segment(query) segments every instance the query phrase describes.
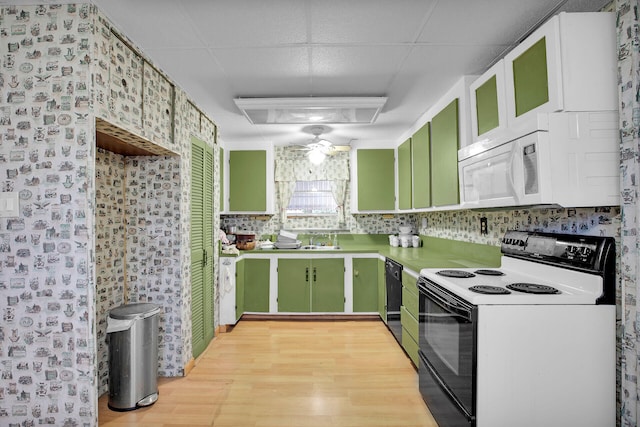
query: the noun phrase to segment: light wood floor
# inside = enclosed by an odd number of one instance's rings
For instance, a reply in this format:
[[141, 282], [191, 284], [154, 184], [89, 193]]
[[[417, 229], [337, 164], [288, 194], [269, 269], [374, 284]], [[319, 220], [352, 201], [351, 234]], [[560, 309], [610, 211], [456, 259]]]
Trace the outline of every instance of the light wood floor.
[[438, 427], [419, 394], [417, 372], [381, 321], [241, 321], [230, 333], [220, 334], [198, 360], [187, 378], [159, 378], [159, 399], [153, 406], [129, 412], [115, 412], [107, 409], [107, 394], [99, 398], [99, 425], [114, 427], [130, 426], [155, 427], [185, 426], [282, 427], [333, 426]]

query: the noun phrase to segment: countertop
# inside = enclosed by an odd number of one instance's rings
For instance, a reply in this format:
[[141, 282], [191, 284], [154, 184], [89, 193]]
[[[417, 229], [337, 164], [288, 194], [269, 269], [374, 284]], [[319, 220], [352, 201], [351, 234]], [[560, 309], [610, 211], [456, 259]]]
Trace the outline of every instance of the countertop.
[[[496, 246], [465, 242], [420, 235], [423, 247], [412, 248], [391, 247], [388, 243], [388, 235], [341, 234], [337, 236], [339, 249], [284, 250], [280, 249], [240, 251], [240, 256], [249, 256], [253, 254], [270, 255], [309, 253], [307, 254], [342, 254], [375, 253], [394, 260], [417, 273], [423, 268], [451, 268], [474, 267], [498, 267], [500, 263], [500, 247]], [[234, 255], [221, 254], [221, 256], [226, 257]], [[299, 239], [304, 242], [308, 241], [303, 237]]]

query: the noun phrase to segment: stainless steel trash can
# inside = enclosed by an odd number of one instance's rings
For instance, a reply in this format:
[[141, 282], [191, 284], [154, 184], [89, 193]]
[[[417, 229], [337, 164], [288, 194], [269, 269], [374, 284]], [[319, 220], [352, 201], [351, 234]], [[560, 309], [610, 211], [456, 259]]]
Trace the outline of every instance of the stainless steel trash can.
[[158, 336], [160, 307], [156, 304], [146, 303], [139, 303], [125, 305], [112, 309], [109, 313], [107, 325], [109, 360], [109, 394], [108, 407], [113, 410], [120, 411], [126, 411], [153, 404], [158, 398], [157, 376], [158, 360]]

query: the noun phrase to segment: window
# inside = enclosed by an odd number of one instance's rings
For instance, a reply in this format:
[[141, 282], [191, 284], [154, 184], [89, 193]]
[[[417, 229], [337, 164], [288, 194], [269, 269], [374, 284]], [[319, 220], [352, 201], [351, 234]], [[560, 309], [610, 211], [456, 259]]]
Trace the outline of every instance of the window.
[[294, 190], [286, 211], [287, 215], [292, 216], [325, 215], [337, 215], [338, 211], [338, 207], [333, 195], [331, 188], [331, 180], [319, 180], [317, 181], [296, 181]]

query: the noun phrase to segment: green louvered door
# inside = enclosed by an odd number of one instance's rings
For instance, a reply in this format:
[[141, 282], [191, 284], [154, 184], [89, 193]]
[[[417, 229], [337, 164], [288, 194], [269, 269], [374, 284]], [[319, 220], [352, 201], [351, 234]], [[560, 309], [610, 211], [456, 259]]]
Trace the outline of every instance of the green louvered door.
[[192, 332], [193, 358], [201, 354], [214, 336], [213, 306], [213, 280], [214, 276], [213, 261], [213, 176], [214, 172], [213, 149], [198, 139], [192, 137], [191, 206], [191, 252]]

